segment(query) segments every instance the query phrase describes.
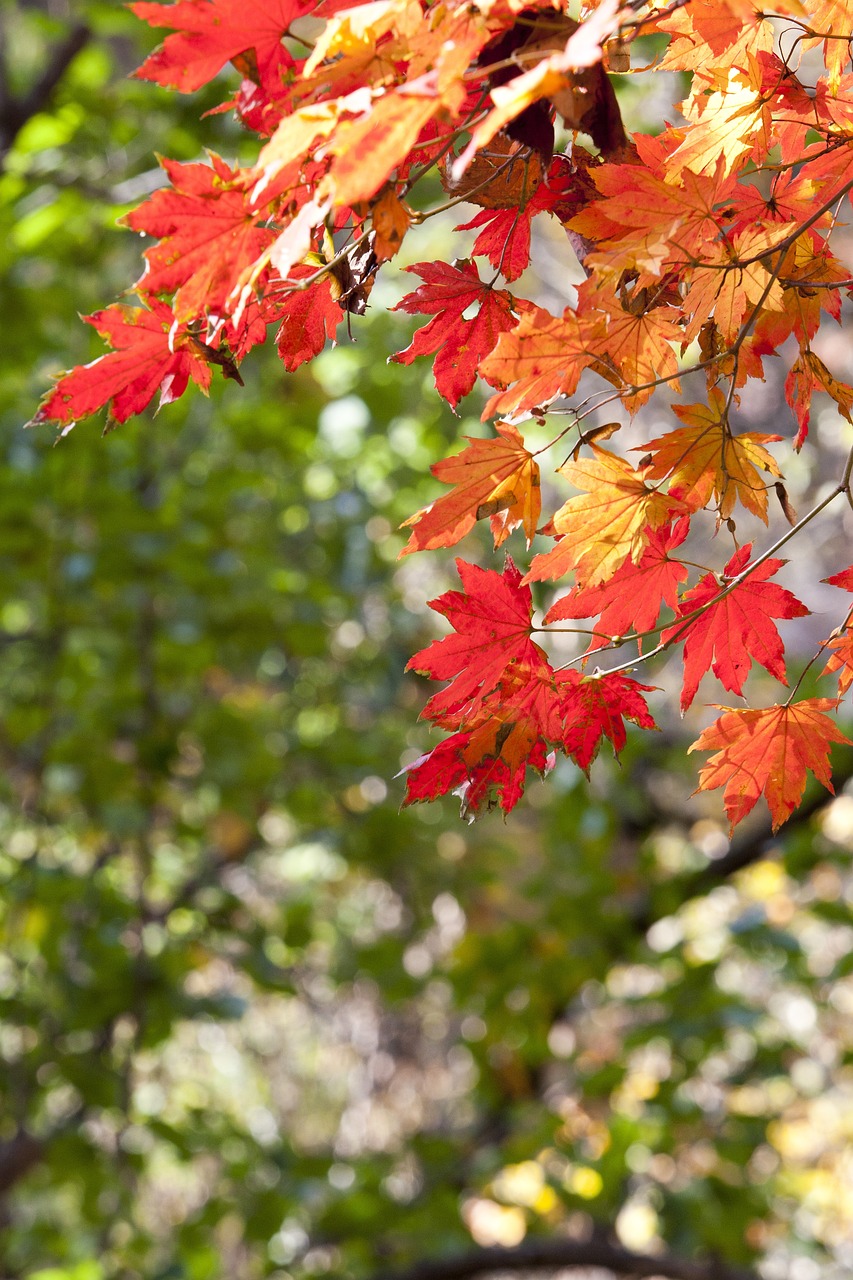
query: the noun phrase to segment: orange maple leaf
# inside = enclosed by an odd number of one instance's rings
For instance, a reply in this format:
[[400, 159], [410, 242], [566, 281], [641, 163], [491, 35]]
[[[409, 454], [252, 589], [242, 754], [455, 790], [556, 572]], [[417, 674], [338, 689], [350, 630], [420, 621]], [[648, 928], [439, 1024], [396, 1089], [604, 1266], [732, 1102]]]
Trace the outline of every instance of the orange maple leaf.
[[626, 386], [623, 392], [623, 401], [632, 414], [651, 397], [656, 379], [667, 378], [674, 389], [680, 388], [677, 378], [678, 366], [672, 343], [681, 341], [682, 334], [675, 321], [679, 314], [672, 308], [663, 306], [634, 313], [623, 308], [617, 299], [610, 299], [602, 308], [607, 314], [605, 331], [600, 341], [599, 350], [610, 357]]
[[838, 672], [838, 693], [840, 698], [844, 695], [853, 683], [853, 631], [849, 626], [832, 636], [826, 644], [826, 648], [831, 651], [829, 658], [821, 674], [828, 675]]
[[812, 698], [790, 705], [780, 705], [758, 710], [717, 707], [726, 713], [703, 732], [689, 749], [717, 751], [701, 770], [697, 792], [725, 786], [724, 802], [732, 830], [752, 809], [763, 791], [769, 805], [774, 832], [786, 821], [802, 799], [808, 769], [833, 794], [829, 762], [829, 750], [832, 743], [850, 744], [849, 740], [824, 713], [837, 705], [832, 699]]
[[812, 395], [815, 390], [825, 392], [833, 399], [839, 411], [849, 422], [853, 421], [853, 387], [835, 378], [820, 358], [810, 349], [801, 349], [800, 353], [788, 372], [784, 385], [786, 400], [793, 410], [798, 421], [798, 429], [794, 442], [794, 449], [799, 450], [805, 441], [809, 429]]
[[571, 395], [576, 390], [582, 370], [597, 360], [596, 337], [601, 332], [598, 317], [579, 317], [569, 309], [560, 319], [539, 307], [531, 307], [514, 329], [501, 335], [493, 350], [481, 363], [479, 372], [483, 378], [494, 385], [507, 387], [513, 383], [517, 384], [509, 390], [499, 392], [489, 400], [483, 414], [484, 420], [496, 414], [524, 412], [536, 406], [545, 405], [559, 395]]
[[688, 122], [684, 140], [671, 157], [673, 176], [685, 167], [696, 173], [715, 172], [722, 156], [724, 174], [730, 173], [743, 163], [756, 145], [768, 150], [770, 110], [760, 91], [760, 85], [752, 83], [744, 71], [739, 68], [730, 70], [725, 85], [706, 95], [696, 96], [681, 105]]
[[638, 563], [652, 531], [667, 523], [673, 516], [688, 511], [686, 504], [671, 495], [661, 493], [646, 484], [647, 469], [636, 470], [626, 460], [593, 445], [594, 457], [567, 463], [557, 470], [576, 487], [589, 492], [566, 502], [553, 518], [553, 528], [561, 538], [552, 550], [535, 557], [523, 582], [557, 578], [575, 568], [578, 586], [590, 587], [610, 579], [628, 558]]
[[709, 404], [673, 405], [673, 412], [689, 426], [674, 430], [637, 448], [653, 455], [647, 471], [650, 478], [659, 479], [670, 476], [670, 493], [684, 501], [692, 512], [705, 507], [713, 493], [722, 519], [730, 517], [737, 499], [752, 513], [767, 523], [767, 486], [758, 473], [757, 467], [775, 477], [782, 475], [775, 460], [762, 445], [783, 439], [778, 435], [746, 432], [736, 436], [732, 434], [727, 418], [726, 398], [716, 386], [709, 391]]
[[539, 466], [525, 447], [523, 439], [514, 426], [499, 421], [495, 424], [499, 438], [484, 440], [468, 438], [471, 444], [462, 453], [431, 466], [432, 474], [443, 483], [455, 485], [453, 490], [405, 521], [403, 527], [416, 526], [400, 557], [415, 551], [451, 546], [460, 540], [478, 520], [490, 516], [496, 549], [518, 525], [522, 525], [529, 545], [535, 533], [541, 507]]
[[400, 199], [392, 185], [388, 185], [379, 195], [371, 210], [372, 224], [376, 234], [372, 246], [377, 261], [381, 263], [391, 259], [398, 251], [412, 220], [412, 210]]

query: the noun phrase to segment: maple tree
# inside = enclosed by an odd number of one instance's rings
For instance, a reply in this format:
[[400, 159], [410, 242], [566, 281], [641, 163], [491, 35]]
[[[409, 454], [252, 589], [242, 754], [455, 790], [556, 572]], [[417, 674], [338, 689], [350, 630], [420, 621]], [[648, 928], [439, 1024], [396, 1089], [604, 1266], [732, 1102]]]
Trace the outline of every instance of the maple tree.
[[[413, 657], [410, 667], [450, 684], [428, 701], [423, 714], [451, 735], [407, 769], [407, 803], [459, 790], [466, 812], [519, 801], [528, 767], [545, 774], [561, 752], [587, 771], [605, 736], [618, 754], [625, 742], [625, 721], [653, 730], [646, 685], [625, 674], [668, 651], [684, 656], [682, 710], [691, 704], [709, 668], [725, 690], [740, 696], [753, 660], [786, 685], [783, 641], [773, 621], [803, 617], [809, 608], [771, 578], [784, 566], [776, 553], [834, 502], [851, 496], [852, 453], [838, 482], [802, 517], [794, 513], [772, 445], [781, 437], [737, 428], [740, 394], [786, 342], [797, 350], [784, 383], [796, 451], [806, 444], [816, 390], [853, 422], [853, 392], [812, 349], [825, 316], [837, 321], [853, 280], [830, 243], [848, 194], [853, 98], [849, 42], [852, 6], [781, 0], [769, 12], [754, 0], [604, 0], [578, 7], [555, 0], [476, 0], [472, 3], [219, 0], [131, 4], [136, 16], [168, 34], [136, 75], [188, 93], [232, 65], [242, 78], [224, 104], [260, 142], [255, 163], [234, 169], [214, 154], [206, 165], [162, 161], [167, 183], [124, 220], [154, 240], [135, 290], [141, 306], [113, 306], [88, 318], [113, 351], [59, 378], [34, 417], [63, 430], [103, 406], [114, 423], [182, 395], [191, 379], [206, 391], [214, 366], [238, 381], [240, 361], [273, 330], [286, 369], [300, 368], [366, 308], [374, 280], [424, 221], [449, 205], [480, 207], [457, 231], [478, 231], [467, 258], [409, 266], [420, 282], [397, 309], [427, 319], [395, 361], [432, 358], [436, 389], [454, 409], [481, 377], [493, 390], [483, 415], [496, 431], [433, 469], [452, 490], [415, 516], [405, 553], [452, 546], [488, 517], [497, 548], [521, 525], [529, 547], [537, 531], [555, 541], [521, 572], [509, 558], [502, 572], [458, 562], [463, 588], [432, 603], [456, 631]], [[726, 709], [693, 746], [716, 753], [700, 772], [699, 789], [723, 788], [732, 827], [765, 793], [775, 828], [797, 807], [810, 770], [830, 790], [829, 744], [848, 741], [828, 717], [853, 682], [851, 615], [840, 607], [837, 627], [815, 654], [836, 681], [836, 697], [798, 698], [799, 681], [782, 707]], [[555, 316], [515, 290], [531, 258], [531, 223], [543, 214], [563, 225], [585, 276]], [[654, 135], [626, 130], [612, 80], [656, 68], [684, 74], [681, 118]], [[620, 424], [594, 425], [603, 407], [618, 404], [630, 418], [657, 395], [665, 406], [691, 372], [705, 377], [705, 401], [673, 405], [670, 430], [619, 453], [602, 446]], [[541, 527], [541, 457], [561, 449], [571, 456], [552, 468], [574, 491]], [[589, 617], [586, 651], [558, 666], [545, 647], [550, 627]], [[573, 579], [535, 627], [530, 583], [567, 578]], [[743, 517], [769, 525], [772, 516], [788, 525], [760, 550], [739, 539]], [[691, 561], [705, 534], [733, 540], [718, 566]], [[527, 439], [550, 425], [551, 441], [532, 449]], [[849, 591], [853, 565], [828, 581]], [[429, 203], [437, 172], [446, 198]]]

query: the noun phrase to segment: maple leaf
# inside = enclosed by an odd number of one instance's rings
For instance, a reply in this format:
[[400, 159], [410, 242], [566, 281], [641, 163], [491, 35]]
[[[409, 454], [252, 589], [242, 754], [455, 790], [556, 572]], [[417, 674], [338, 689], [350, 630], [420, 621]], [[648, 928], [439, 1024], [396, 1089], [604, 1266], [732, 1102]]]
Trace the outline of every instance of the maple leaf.
[[853, 421], [853, 387], [836, 379], [817, 355], [809, 349], [802, 349], [786, 376], [784, 387], [786, 399], [794, 412], [798, 423], [798, 429], [794, 442], [794, 448], [800, 451], [808, 433], [810, 419], [812, 394], [816, 390], [825, 392], [833, 399], [839, 411], [849, 422]]
[[401, 557], [415, 551], [449, 546], [459, 541], [480, 518], [490, 517], [496, 547], [500, 546], [515, 527], [522, 524], [529, 545], [535, 533], [541, 507], [539, 467], [516, 428], [503, 422], [496, 422], [498, 438], [486, 440], [468, 438], [471, 444], [462, 453], [431, 466], [432, 474], [443, 483], [455, 485], [454, 489], [404, 522], [404, 526], [415, 526]]
[[830, 637], [825, 646], [830, 655], [821, 675], [830, 675], [838, 673], [838, 694], [839, 698], [844, 695], [853, 683], [853, 630], [849, 625]]
[[759, 710], [717, 707], [726, 713], [703, 732], [688, 750], [707, 750], [716, 752], [700, 771], [698, 791], [725, 787], [724, 802], [732, 830], [752, 809], [763, 791], [768, 802], [774, 832], [786, 821], [802, 799], [808, 769], [833, 794], [829, 762], [829, 750], [832, 743], [847, 744], [851, 742], [824, 713], [837, 705], [831, 699], [813, 698], [789, 705], [781, 705]]
[[[498, 669], [487, 679], [476, 699], [469, 699], [462, 715], [457, 705], [448, 713], [436, 713], [433, 698], [422, 713], [449, 727], [463, 728], [408, 767], [406, 804], [455, 790], [462, 798], [464, 815], [475, 816], [485, 803], [489, 809], [496, 800], [507, 813], [522, 796], [527, 767], [533, 767], [543, 774], [553, 765], [553, 753], [549, 754], [548, 740], [559, 739], [562, 733], [562, 699], [553, 671], [543, 652], [531, 643], [501, 669], [498, 682], [490, 688]], [[511, 590], [517, 590], [520, 577], [508, 557], [505, 575]]]
[[671, 475], [670, 493], [684, 501], [693, 512], [705, 507], [713, 494], [718, 504], [720, 519], [728, 519], [738, 499], [751, 512], [767, 523], [767, 484], [762, 481], [756, 468], [760, 468], [775, 477], [780, 477], [781, 473], [775, 460], [762, 445], [781, 440], [781, 436], [749, 432], [733, 435], [728, 424], [726, 398], [717, 386], [709, 390], [709, 404], [673, 405], [673, 411], [688, 425], [636, 448], [652, 455], [647, 474], [657, 480]]
[[496, 801], [505, 813], [509, 812], [522, 797], [527, 767], [533, 768], [543, 777], [553, 767], [554, 756], [541, 739], [536, 739], [528, 749], [526, 756], [508, 762], [502, 751], [509, 737], [499, 744], [496, 736], [494, 746], [496, 753], [483, 757], [479, 752], [482, 741], [472, 741], [475, 736], [468, 732], [460, 732], [448, 738], [404, 768], [407, 778], [404, 806], [420, 801], [433, 800], [452, 791], [462, 799], [462, 816], [476, 817], [484, 805], [489, 809]]
[[393, 187], [389, 185], [380, 194], [371, 209], [372, 224], [375, 232], [373, 250], [379, 263], [389, 260], [396, 255], [411, 224], [413, 211], [399, 197]]
[[480, 370], [484, 379], [494, 385], [503, 386], [516, 383], [512, 390], [502, 391], [491, 398], [482, 414], [484, 419], [497, 414], [521, 413], [550, 402], [558, 395], [571, 395], [577, 387], [583, 369], [597, 361], [596, 341], [601, 329], [599, 318], [579, 317], [569, 309], [561, 319], [538, 307], [531, 307], [512, 330], [502, 334], [491, 352], [483, 359]]
[[591, 260], [596, 263], [603, 261], [613, 270], [623, 271], [632, 267], [654, 272], [686, 264], [693, 258], [704, 257], [708, 247], [721, 233], [719, 205], [730, 198], [737, 182], [716, 172], [713, 176], [698, 175], [685, 169], [676, 183], [636, 163], [602, 165], [590, 171], [590, 178], [600, 196], [572, 218], [571, 228], [608, 252], [606, 257], [600, 253]]
[[[853, 683], [853, 629], [850, 624], [850, 613], [844, 623], [834, 631], [826, 643], [826, 647], [831, 653], [821, 675], [831, 675], [838, 672], [838, 693], [841, 698]], [[828, 584], [853, 593], [853, 565], [823, 580]]]
[[552, 550], [535, 557], [524, 580], [528, 582], [559, 577], [575, 568], [578, 585], [587, 588], [606, 581], [629, 559], [639, 562], [651, 532], [686, 510], [684, 502], [646, 486], [646, 469], [635, 470], [626, 460], [594, 445], [593, 457], [567, 463], [558, 469], [575, 487], [589, 491], [585, 495], [571, 499], [553, 516], [553, 527], [560, 539]]
[[772, 618], [789, 619], [808, 615], [809, 611], [789, 590], [767, 581], [787, 562], [771, 557], [755, 568], [746, 579], [716, 601], [722, 589], [748, 567], [752, 546], [749, 542], [736, 551], [725, 567], [721, 583], [712, 572], [705, 575], [696, 586], [682, 596], [677, 612], [681, 620], [698, 609], [705, 610], [690, 623], [678, 622], [661, 634], [663, 643], [684, 635], [684, 679], [681, 701], [682, 713], [692, 704], [703, 674], [710, 668], [728, 691], [740, 694], [754, 659], [783, 684], [787, 684], [784, 661], [784, 647]]
[[207, 313], [219, 314], [237, 282], [273, 240], [276, 233], [260, 224], [261, 214], [253, 208], [242, 177], [215, 154], [210, 152], [211, 164], [182, 164], [161, 158], [160, 162], [173, 187], [156, 191], [151, 197], [122, 220], [129, 228], [159, 238], [159, 243], [145, 252], [147, 267], [138, 287], [151, 294], [178, 292], [173, 304], [176, 317], [181, 322]]
[[[684, 312], [692, 318], [684, 333], [684, 340], [689, 341], [697, 336], [702, 325], [712, 315], [726, 343], [730, 345], [736, 341], [745, 318], [757, 307], [765, 314], [777, 314], [784, 317], [785, 305], [784, 291], [769, 270], [766, 261], [757, 260], [759, 256], [768, 254], [787, 234], [787, 227], [774, 226], [769, 228], [747, 228], [709, 247], [702, 257], [702, 264], [689, 271], [689, 287], [683, 301]], [[779, 336], [780, 342], [790, 332], [791, 324], [786, 322], [784, 330]], [[749, 264], [741, 267], [741, 261]]]
[[[456, 232], [481, 228], [472, 248], [473, 256], [486, 256], [493, 267], [509, 281], [515, 281], [530, 263], [531, 220], [541, 212], [550, 212], [565, 222], [595, 192], [585, 167], [573, 164], [567, 156], [557, 155], [553, 159], [549, 170], [530, 198], [515, 200], [510, 208], [492, 207], [476, 190], [465, 197], [473, 202], [487, 205], [474, 218], [456, 227]], [[470, 169], [465, 178], [472, 177]]]
[[853, 591], [853, 564], [847, 568], [822, 580], [828, 584], [832, 585], [844, 590]]
[[678, 366], [672, 343], [681, 341], [682, 335], [675, 322], [677, 314], [672, 308], [662, 306], [647, 310], [641, 308], [636, 312], [624, 309], [617, 298], [611, 298], [603, 309], [606, 315], [606, 324], [600, 340], [599, 352], [609, 355], [626, 386], [622, 399], [631, 414], [650, 398], [656, 379], [666, 377], [674, 388], [678, 388], [677, 372]]
[[689, 530], [689, 517], [683, 517], [675, 525], [649, 531], [647, 543], [637, 563], [626, 561], [609, 580], [596, 586], [574, 589], [551, 606], [544, 619], [546, 625], [569, 619], [576, 619], [599, 615], [589, 647], [590, 651], [599, 648], [613, 638], [635, 632], [644, 633], [655, 628], [663, 603], [674, 610], [677, 606], [679, 584], [689, 576], [686, 566], [670, 555], [683, 542]]
[[154, 3], [147, 0], [138, 0], [128, 6], [135, 15], [155, 27], [164, 27], [173, 31], [134, 74], [138, 77], [187, 92], [196, 90], [215, 77], [226, 63], [248, 50], [254, 50], [261, 77], [267, 77], [283, 62], [294, 65], [281, 42], [293, 22], [311, 11], [312, 6], [299, 0], [180, 0], [174, 4]]
[[439, 680], [451, 680], [450, 685], [429, 700], [421, 714], [448, 727], [461, 728], [460, 710], [470, 703], [464, 714], [470, 718], [503, 679], [510, 679], [513, 667], [537, 667], [544, 658], [543, 650], [531, 640], [532, 598], [511, 558], [507, 557], [503, 575], [457, 559], [456, 563], [464, 591], [448, 591], [430, 603], [430, 607], [447, 617], [456, 633], [434, 642], [413, 656], [406, 668]]
[[731, 68], [743, 65], [750, 56], [754, 58], [773, 47], [774, 34], [772, 24], [759, 12], [752, 12], [740, 20], [724, 0], [697, 0], [689, 9], [679, 9], [656, 23], [659, 30], [669, 32], [673, 38], [659, 66], [662, 70], [690, 71], [704, 83], [709, 83], [720, 89], [725, 89]]
[[[286, 369], [291, 372], [316, 356], [324, 349], [327, 339], [333, 341], [343, 313], [333, 294], [331, 278], [325, 274], [306, 288], [287, 293], [284, 286], [276, 310], [276, 318], [281, 321], [276, 337], [277, 349]], [[301, 264], [291, 270], [289, 280], [304, 280], [317, 273], [316, 265]]]
[[[436, 353], [433, 369], [436, 387], [453, 408], [471, 391], [484, 357], [494, 349], [500, 334], [512, 328], [516, 322], [512, 312], [513, 297], [504, 290], [496, 290], [481, 280], [476, 265], [469, 260], [460, 260], [451, 265], [440, 262], [414, 264], [406, 269], [420, 275], [424, 282], [418, 289], [404, 297], [393, 309], [434, 316], [427, 325], [416, 332], [409, 347], [390, 358], [394, 361], [409, 365], [418, 356]], [[477, 315], [463, 320], [463, 313], [473, 305], [478, 306]]]
[[442, 186], [452, 196], [463, 199], [493, 213], [500, 211], [514, 215], [522, 214], [536, 194], [542, 183], [544, 175], [543, 158], [537, 150], [513, 138], [508, 133], [498, 133], [487, 147], [477, 152], [462, 177], [455, 177], [449, 159], [442, 168], [441, 175]]
[[559, 673], [562, 696], [561, 709], [565, 723], [560, 745], [587, 775], [604, 737], [610, 740], [616, 755], [624, 748], [627, 738], [624, 720], [628, 719], [643, 728], [657, 729], [642, 694], [654, 688], [615, 673], [581, 678], [575, 671]]
[[761, 93], [761, 88], [740, 67], [729, 71], [725, 85], [705, 95], [696, 96], [681, 105], [689, 124], [684, 141], [671, 157], [673, 175], [680, 173], [682, 167], [697, 173], [710, 173], [716, 169], [722, 156], [724, 174], [728, 174], [747, 158], [755, 148], [769, 149], [769, 128], [770, 110]]
[[184, 330], [172, 335], [175, 317], [168, 305], [153, 299], [148, 310], [115, 305], [85, 318], [115, 349], [84, 366], [79, 367], [61, 377], [43, 400], [32, 421], [33, 425], [54, 420], [67, 428], [108, 404], [110, 420], [119, 424], [142, 411], [159, 390], [161, 406], [172, 402], [183, 394], [190, 378], [206, 393], [211, 377], [210, 352], [205, 359], [204, 346]]

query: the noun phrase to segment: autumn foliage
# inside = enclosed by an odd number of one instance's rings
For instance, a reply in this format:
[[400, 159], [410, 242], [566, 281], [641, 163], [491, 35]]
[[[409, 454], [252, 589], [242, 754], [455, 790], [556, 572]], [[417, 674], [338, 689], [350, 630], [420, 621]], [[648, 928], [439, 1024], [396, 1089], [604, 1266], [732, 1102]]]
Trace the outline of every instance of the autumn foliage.
[[[415, 263], [399, 310], [422, 321], [396, 362], [432, 361], [436, 390], [455, 408], [481, 378], [492, 389], [483, 417], [492, 427], [432, 469], [447, 490], [411, 519], [405, 554], [455, 545], [480, 521], [488, 519], [497, 549], [517, 531], [552, 540], [521, 571], [508, 556], [501, 570], [457, 561], [462, 587], [431, 602], [453, 630], [412, 658], [411, 668], [445, 685], [428, 700], [423, 714], [449, 735], [406, 769], [408, 803], [458, 791], [466, 812], [517, 804], [529, 768], [545, 775], [561, 753], [587, 771], [606, 737], [617, 754], [626, 742], [626, 721], [653, 731], [647, 685], [627, 674], [664, 651], [683, 654], [682, 711], [691, 705], [707, 672], [739, 699], [754, 663], [787, 687], [784, 647], [777, 623], [807, 615], [808, 607], [774, 579], [785, 563], [776, 552], [831, 503], [851, 497], [851, 459], [832, 491], [798, 520], [773, 446], [783, 437], [738, 428], [739, 394], [786, 342], [789, 364], [784, 386], [794, 450], [807, 443], [813, 394], [824, 394], [853, 422], [853, 392], [812, 349], [822, 322], [837, 319], [853, 281], [830, 243], [853, 182], [853, 75], [850, 70], [851, 0], [780, 0], [769, 14], [757, 0], [592, 1], [580, 9], [560, 0], [322, 0], [185, 0], [165, 5], [144, 1], [129, 7], [166, 37], [136, 74], [189, 93], [233, 66], [228, 107], [259, 140], [256, 163], [236, 170], [215, 154], [205, 163], [162, 162], [167, 182], [124, 220], [151, 238], [134, 305], [113, 305], [88, 319], [113, 350], [59, 378], [35, 416], [64, 430], [104, 406], [112, 423], [181, 396], [191, 380], [206, 392], [214, 367], [238, 381], [241, 361], [271, 333], [288, 371], [311, 360], [367, 307], [373, 282], [429, 216], [458, 203], [468, 257]], [[814, 655], [828, 682], [826, 697], [797, 698], [766, 709], [726, 708], [691, 748], [714, 753], [700, 772], [699, 789], [721, 788], [733, 827], [765, 794], [775, 828], [797, 808], [809, 770], [830, 789], [829, 746], [847, 740], [830, 717], [853, 680], [852, 612], [840, 596], [836, 628]], [[532, 223], [542, 217], [563, 226], [584, 273], [556, 316], [517, 290], [531, 259]], [[656, 69], [683, 73], [681, 115], [655, 135], [629, 131], [613, 83]], [[633, 415], [656, 395], [667, 428], [651, 439], [612, 440], [620, 424], [594, 425], [607, 404]], [[549, 657], [548, 631], [584, 620], [586, 651], [562, 666]], [[548, 452], [567, 499], [543, 518], [539, 473]], [[541, 624], [535, 626], [530, 582], [560, 583]], [[671, 403], [689, 372], [705, 380], [698, 403]], [[853, 590], [853, 565], [828, 580], [843, 592]], [[754, 542], [772, 520], [779, 527], [764, 545]]]

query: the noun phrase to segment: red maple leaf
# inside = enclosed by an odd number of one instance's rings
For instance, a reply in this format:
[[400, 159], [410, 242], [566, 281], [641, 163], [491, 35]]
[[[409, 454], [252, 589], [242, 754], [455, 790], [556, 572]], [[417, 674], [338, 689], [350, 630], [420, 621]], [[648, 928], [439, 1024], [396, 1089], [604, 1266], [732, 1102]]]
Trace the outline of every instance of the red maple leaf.
[[138, 0], [129, 6], [136, 16], [155, 27], [164, 27], [173, 31], [133, 74], [185, 92], [194, 91], [215, 77], [226, 63], [249, 50], [254, 50], [259, 74], [262, 79], [272, 79], [273, 70], [283, 65], [295, 65], [281, 42], [293, 21], [311, 11], [312, 6], [297, 0], [181, 0], [174, 4], [153, 3], [148, 0]]
[[[500, 334], [514, 327], [516, 320], [512, 313], [513, 298], [508, 292], [494, 289], [480, 279], [476, 265], [468, 260], [460, 260], [451, 265], [442, 262], [414, 264], [406, 269], [420, 275], [424, 282], [418, 289], [404, 297], [393, 309], [434, 316], [427, 325], [416, 332], [409, 347], [390, 358], [394, 361], [409, 365], [418, 356], [436, 353], [434, 372], [436, 388], [453, 408], [473, 387], [482, 361], [494, 348]], [[478, 306], [477, 315], [463, 320], [463, 313], [471, 306]]]
[[585, 168], [576, 167], [568, 156], [558, 155], [553, 158], [547, 174], [530, 200], [513, 208], [483, 208], [473, 219], [456, 227], [456, 231], [482, 228], [472, 248], [473, 255], [487, 257], [492, 266], [509, 281], [515, 281], [530, 263], [531, 219], [541, 212], [550, 212], [564, 222], [597, 194]]
[[[327, 339], [334, 341], [337, 328], [343, 317], [343, 311], [333, 295], [330, 277], [325, 274], [303, 290], [287, 292], [284, 285], [281, 295], [277, 297], [277, 317], [282, 320], [276, 336], [277, 349], [286, 369], [291, 372], [316, 356], [324, 349]], [[307, 264], [299, 264], [290, 271], [290, 280], [306, 279], [317, 273], [317, 267]]]
[[835, 586], [841, 589], [853, 592], [853, 564], [847, 568], [823, 580], [827, 584]]
[[467, 592], [449, 592], [431, 604], [451, 620], [458, 634], [439, 640], [413, 658], [409, 666], [435, 678], [452, 679], [452, 683], [428, 702], [422, 715], [458, 732], [407, 767], [407, 803], [457, 791], [463, 798], [463, 812], [474, 814], [483, 806], [498, 803], [507, 812], [521, 797], [528, 766], [543, 773], [552, 765], [554, 748], [571, 756], [586, 772], [597, 753], [603, 737], [610, 739], [617, 755], [626, 742], [625, 719], [647, 728], [656, 728], [642, 695], [651, 688], [617, 674], [585, 678], [574, 672], [555, 673], [542, 650], [530, 639], [531, 596], [509, 556], [503, 575], [456, 561]]
[[496, 741], [497, 753], [483, 757], [480, 753], [480, 743], [471, 732], [460, 732], [449, 737], [406, 767], [407, 781], [404, 806], [420, 801], [429, 801], [451, 792], [458, 794], [462, 801], [463, 816], [476, 816], [484, 806], [489, 809], [497, 802], [505, 813], [510, 811], [522, 796], [527, 768], [533, 768], [543, 777], [553, 767], [554, 757], [541, 739], [536, 739], [530, 747], [525, 758], [508, 762], [501, 750], [506, 741], [499, 746]]
[[[679, 618], [684, 618], [696, 610], [708, 606], [692, 623], [678, 622], [662, 633], [663, 642], [684, 634], [684, 682], [681, 700], [682, 712], [691, 705], [703, 675], [710, 667], [727, 690], [739, 694], [754, 659], [781, 682], [786, 684], [783, 644], [772, 618], [788, 619], [805, 616], [810, 612], [789, 590], [765, 581], [783, 567], [785, 561], [770, 557], [756, 568], [748, 578], [715, 604], [714, 599], [721, 593], [721, 584], [713, 573], [706, 574], [694, 588], [684, 594], [679, 605]], [[725, 567], [722, 577], [722, 586], [739, 575], [748, 566], [752, 544], [748, 542], [736, 552]]]
[[210, 384], [211, 370], [200, 343], [184, 330], [173, 334], [174, 316], [169, 306], [155, 299], [150, 302], [150, 310], [115, 305], [84, 318], [116, 349], [61, 377], [42, 402], [32, 424], [55, 421], [67, 427], [108, 404], [111, 421], [121, 423], [143, 410], [159, 390], [161, 406], [177, 399], [183, 394], [190, 378], [205, 392]]
[[529, 587], [521, 586], [521, 575], [508, 555], [503, 575], [457, 559], [456, 565], [465, 590], [447, 592], [431, 602], [429, 606], [449, 619], [456, 633], [434, 642], [413, 656], [406, 667], [434, 679], [451, 681], [447, 688], [432, 696], [424, 708], [423, 716], [451, 728], [466, 726], [481, 706], [485, 696], [493, 692], [500, 682], [512, 678], [512, 668], [520, 666], [536, 669], [545, 658], [543, 652], [531, 639], [532, 596]]
[[590, 765], [597, 755], [602, 739], [606, 736], [611, 742], [617, 755], [626, 744], [625, 718], [643, 728], [657, 729], [642, 694], [654, 688], [618, 674], [583, 677], [572, 671], [557, 673], [562, 692], [561, 710], [564, 722], [560, 746], [587, 774]]
[[833, 793], [829, 763], [830, 744], [850, 742], [824, 712], [836, 705], [831, 699], [813, 698], [790, 705], [779, 705], [761, 710], [718, 708], [726, 713], [702, 733], [688, 750], [712, 750], [716, 753], [701, 770], [698, 790], [711, 790], [725, 785], [724, 802], [732, 829], [751, 811], [763, 790], [769, 805], [774, 832], [789, 817], [802, 798], [808, 769]]
[[148, 266], [138, 286], [150, 294], [178, 292], [173, 307], [179, 321], [206, 314], [219, 314], [243, 274], [275, 238], [276, 232], [261, 225], [262, 213], [253, 208], [243, 180], [216, 154], [210, 153], [211, 164], [181, 164], [164, 158], [160, 161], [173, 186], [159, 190], [122, 221], [132, 229], [158, 238], [159, 243], [145, 251]]
[[[826, 648], [829, 652], [828, 660], [821, 674], [826, 675], [838, 674], [838, 689], [839, 697], [843, 696], [853, 683], [853, 630], [850, 625], [851, 610], [843, 624], [834, 631], [826, 643]], [[853, 593], [853, 565], [823, 580], [825, 583]]]
[[544, 619], [545, 624], [552, 624], [562, 620], [585, 618], [600, 614], [589, 646], [592, 651], [606, 644], [612, 638], [626, 635], [633, 631], [640, 633], [651, 631], [655, 627], [663, 604], [672, 609], [677, 607], [679, 584], [687, 578], [688, 570], [681, 562], [670, 557], [670, 553], [684, 541], [689, 529], [689, 517], [684, 517], [674, 525], [649, 532], [647, 544], [637, 564], [626, 561], [608, 581], [593, 587], [577, 587], [553, 604]]
[[[496, 801], [506, 813], [521, 799], [527, 768], [532, 766], [542, 774], [554, 764], [547, 743], [559, 740], [562, 732], [561, 696], [553, 671], [543, 652], [533, 645], [531, 657], [513, 662], [504, 669], [496, 687], [465, 709], [464, 728], [412, 765], [405, 803], [456, 790], [463, 800], [463, 814], [476, 815], [484, 803], [490, 809]], [[458, 713], [444, 720], [460, 721]]]

